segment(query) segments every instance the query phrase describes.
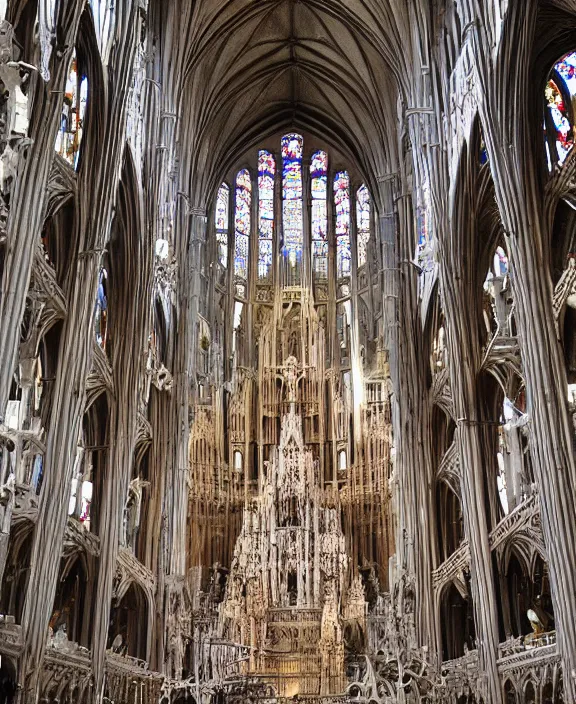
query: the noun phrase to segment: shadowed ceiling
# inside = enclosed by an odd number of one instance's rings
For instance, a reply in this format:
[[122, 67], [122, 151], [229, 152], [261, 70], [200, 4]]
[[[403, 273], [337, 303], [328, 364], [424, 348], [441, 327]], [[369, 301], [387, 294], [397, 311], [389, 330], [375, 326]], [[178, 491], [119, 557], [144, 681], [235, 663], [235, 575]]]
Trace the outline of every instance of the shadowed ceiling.
[[390, 9], [394, 2], [378, 0], [213, 0], [196, 3], [187, 54], [185, 98], [191, 119], [186, 126], [186, 141], [194, 155], [191, 173], [205, 193], [213, 189], [229, 168], [265, 138], [282, 130], [294, 129], [309, 132], [338, 150], [370, 183], [385, 172], [390, 139], [396, 140], [395, 122], [399, 77], [392, 70], [401, 45], [392, 28], [397, 27], [397, 11]]

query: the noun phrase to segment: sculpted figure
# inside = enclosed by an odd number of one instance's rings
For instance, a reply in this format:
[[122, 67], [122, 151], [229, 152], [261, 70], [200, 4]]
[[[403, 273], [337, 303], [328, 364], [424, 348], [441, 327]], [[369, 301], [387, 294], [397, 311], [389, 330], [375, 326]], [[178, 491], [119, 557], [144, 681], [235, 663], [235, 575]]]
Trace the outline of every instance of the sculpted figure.
[[124, 515], [124, 528], [123, 545], [133, 547], [140, 526], [143, 492], [143, 488], [150, 486], [150, 482], [137, 477], [130, 482]]

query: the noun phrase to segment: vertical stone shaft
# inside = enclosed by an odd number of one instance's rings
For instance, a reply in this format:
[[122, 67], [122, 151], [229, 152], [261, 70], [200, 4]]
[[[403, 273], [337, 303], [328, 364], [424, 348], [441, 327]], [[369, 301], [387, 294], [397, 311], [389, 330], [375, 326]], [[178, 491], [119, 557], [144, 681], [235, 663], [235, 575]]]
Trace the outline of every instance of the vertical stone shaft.
[[[527, 390], [527, 411], [531, 420], [531, 451], [535, 476], [539, 485], [542, 527], [548, 554], [558, 645], [563, 661], [565, 697], [570, 704], [576, 701], [576, 619], [576, 465], [573, 449], [573, 431], [566, 402], [567, 384], [565, 366], [557, 337], [553, 310], [547, 228], [541, 206], [542, 199], [536, 177], [533, 132], [541, 129], [541, 120], [510, 119], [510, 110], [512, 105], [519, 116], [531, 113], [530, 89], [531, 52], [538, 4], [530, 0], [521, 6], [510, 6], [494, 68], [488, 65], [494, 52], [479, 30], [473, 34], [473, 46], [479, 84], [479, 109], [498, 205], [506, 236], [511, 262], [511, 279], [519, 341]], [[510, 71], [509, 52], [514, 54], [514, 70]]]
[[[430, 426], [430, 414], [425, 377], [426, 361], [422, 347], [416, 286], [417, 270], [407, 264], [412, 257], [413, 224], [412, 201], [406, 196], [399, 198], [394, 206], [392, 192], [384, 202], [390, 206], [389, 214], [381, 220], [381, 237], [383, 242], [384, 284], [385, 293], [384, 308], [391, 352], [390, 364], [395, 396], [395, 413], [397, 424], [395, 432], [396, 466], [400, 490], [398, 549], [398, 568], [415, 579], [417, 637], [421, 645], [428, 645], [432, 650], [436, 641], [432, 593], [432, 571], [434, 566], [433, 513], [431, 509], [431, 474], [432, 460]], [[394, 233], [392, 211], [397, 208], [396, 227]], [[396, 247], [391, 241], [396, 238]]]
[[34, 700], [45, 651], [47, 631], [55, 595], [59, 569], [59, 559], [67, 518], [67, 509], [76, 449], [85, 401], [86, 380], [91, 364], [91, 351], [94, 340], [92, 322], [102, 256], [109, 237], [123, 154], [128, 86], [131, 80], [135, 46], [135, 8], [129, 0], [116, 4], [118, 44], [110, 57], [108, 94], [109, 108], [105, 113], [106, 99], [99, 105], [93, 103], [91, 117], [98, 125], [98, 118], [102, 118], [101, 133], [93, 132], [99, 138], [85, 143], [79, 188], [81, 199], [79, 206], [78, 239], [79, 247], [67, 291], [69, 309], [62, 333], [52, 412], [44, 466], [44, 479], [33, 543], [29, 584], [24, 610], [22, 627], [24, 647], [20, 677], [24, 688], [24, 701]]
[[22, 323], [36, 245], [42, 229], [50, 168], [54, 157], [54, 147], [62, 111], [63, 96], [79, 21], [85, 3], [81, 0], [62, 0], [61, 16], [67, 20], [60, 28], [61, 44], [52, 52], [50, 66], [51, 78], [47, 84], [35, 71], [31, 84], [31, 94], [29, 100], [30, 121], [28, 135], [32, 143], [25, 158], [20, 158], [20, 170], [12, 194], [7, 230], [6, 256], [3, 271], [0, 304], [0, 393], [0, 420], [4, 418], [16, 363]]
[[[481, 687], [488, 701], [496, 703], [503, 701], [497, 665], [499, 635], [495, 588], [487, 518], [489, 501], [485, 491], [485, 469], [488, 464], [482, 450], [482, 434], [478, 380], [481, 364], [481, 352], [477, 322], [481, 311], [474, 303], [480, 300], [482, 281], [476, 270], [478, 261], [474, 248], [478, 241], [474, 218], [475, 209], [471, 198], [476, 186], [473, 170], [476, 166], [474, 159], [463, 155], [457, 177], [451, 212], [446, 215], [449, 221], [439, 218], [437, 229], [442, 300], [448, 334], [449, 367], [454, 409], [457, 421], [456, 439], [459, 453], [461, 473], [461, 489], [465, 534], [469, 542], [471, 561], [471, 582], [479, 660], [479, 668], [483, 680]], [[436, 169], [442, 169], [442, 162], [433, 164]]]

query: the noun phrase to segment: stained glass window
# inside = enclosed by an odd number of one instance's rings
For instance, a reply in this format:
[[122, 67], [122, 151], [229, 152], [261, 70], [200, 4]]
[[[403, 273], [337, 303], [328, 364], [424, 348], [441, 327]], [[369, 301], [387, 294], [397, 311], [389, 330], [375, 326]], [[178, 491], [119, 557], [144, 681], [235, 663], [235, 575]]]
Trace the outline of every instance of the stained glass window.
[[336, 232], [337, 254], [337, 274], [338, 278], [350, 277], [351, 267], [350, 238], [350, 187], [349, 176], [346, 171], [341, 171], [336, 174], [334, 182], [334, 201], [336, 212]]
[[270, 277], [272, 269], [273, 257], [274, 204], [274, 187], [275, 165], [274, 157], [269, 151], [261, 150], [258, 155], [258, 184], [259, 206], [259, 244], [258, 275], [259, 279], [266, 279]]
[[357, 245], [358, 267], [362, 266], [366, 263], [367, 255], [367, 247], [370, 235], [370, 196], [366, 186], [362, 185], [358, 190], [356, 199], [357, 215]]
[[107, 336], [107, 279], [108, 277], [106, 268], [102, 268], [100, 272], [97, 293], [97, 298], [95, 308], [95, 314], [94, 321], [96, 341], [103, 350], [106, 350]]
[[572, 101], [576, 96], [576, 52], [566, 56], [556, 64], [545, 90], [545, 95], [548, 112], [548, 126], [553, 128], [555, 136], [556, 155], [549, 155], [550, 161], [557, 161], [562, 164], [574, 145], [574, 139]]
[[[283, 252], [287, 259], [291, 268], [295, 270], [301, 259], [302, 252], [303, 230], [302, 197], [303, 193], [302, 182], [302, 166], [303, 138], [296, 134], [287, 134], [282, 139], [283, 179]], [[292, 282], [296, 283], [297, 271], [292, 278]]]
[[314, 277], [318, 279], [326, 279], [328, 272], [327, 212], [327, 181], [328, 155], [323, 151], [318, 151], [311, 157], [310, 172], [312, 203], [311, 221], [312, 229], [311, 233], [312, 243], [312, 264]]
[[74, 52], [65, 89], [60, 128], [57, 135], [55, 150], [75, 168], [77, 168], [88, 96], [88, 83], [87, 78], [79, 73], [76, 52]]
[[218, 247], [218, 258], [221, 265], [226, 269], [228, 261], [228, 238], [229, 216], [229, 205], [230, 189], [226, 183], [222, 183], [218, 191], [216, 204], [215, 219], [216, 236]]
[[556, 133], [556, 144], [559, 161], [562, 163], [573, 146], [574, 143], [572, 129], [569, 118], [569, 113], [563, 96], [556, 82], [549, 79], [545, 92], [549, 111]]
[[488, 161], [488, 155], [486, 146], [483, 138], [481, 138], [480, 145], [480, 149], [479, 156], [480, 164], [483, 165], [487, 163]]
[[251, 193], [252, 185], [249, 170], [245, 169], [238, 172], [236, 180], [235, 209], [235, 245], [234, 272], [237, 277], [246, 280], [248, 279], [249, 247], [249, 242], [251, 218]]

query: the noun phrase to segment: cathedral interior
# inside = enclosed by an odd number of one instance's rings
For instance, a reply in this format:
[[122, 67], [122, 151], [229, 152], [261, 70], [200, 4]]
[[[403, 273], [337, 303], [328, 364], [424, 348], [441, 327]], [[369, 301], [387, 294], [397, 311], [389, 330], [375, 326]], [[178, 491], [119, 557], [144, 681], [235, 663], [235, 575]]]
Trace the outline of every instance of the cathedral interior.
[[0, 0], [0, 704], [576, 704], [576, 0]]

